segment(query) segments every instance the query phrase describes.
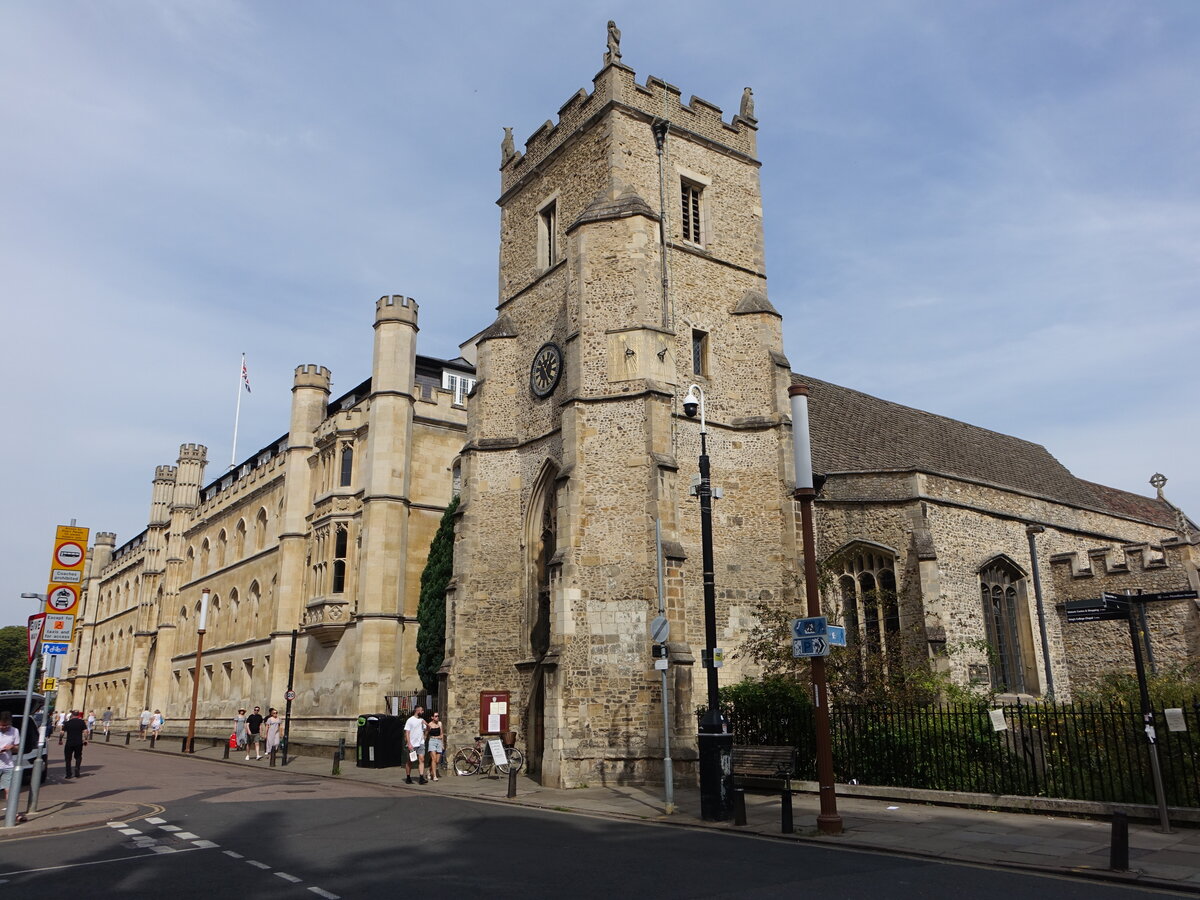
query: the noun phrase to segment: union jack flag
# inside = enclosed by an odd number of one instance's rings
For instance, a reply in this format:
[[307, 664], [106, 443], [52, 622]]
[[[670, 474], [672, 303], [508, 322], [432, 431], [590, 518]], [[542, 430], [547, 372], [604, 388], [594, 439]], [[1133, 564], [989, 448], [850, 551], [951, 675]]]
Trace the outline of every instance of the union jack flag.
[[245, 356], [243, 354], [241, 372], [241, 379], [247, 393], [251, 393], [251, 389], [248, 378], [248, 372], [245, 360]]

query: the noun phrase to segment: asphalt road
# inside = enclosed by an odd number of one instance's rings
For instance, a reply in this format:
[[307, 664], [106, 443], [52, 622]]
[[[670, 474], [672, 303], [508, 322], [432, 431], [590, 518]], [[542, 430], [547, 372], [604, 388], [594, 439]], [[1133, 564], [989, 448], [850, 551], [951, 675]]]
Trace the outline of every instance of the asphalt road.
[[205, 898], [370, 898], [377, 897], [482, 898], [700, 898], [704, 897], [971, 898], [1010, 900], [1017, 895], [1094, 900], [1162, 894], [1151, 890], [777, 841], [731, 834], [632, 823], [438, 796], [436, 784], [399, 790], [144, 753], [109, 753], [73, 788], [93, 797], [119, 790], [147, 803], [148, 816], [74, 832], [0, 842], [0, 891], [6, 896]]

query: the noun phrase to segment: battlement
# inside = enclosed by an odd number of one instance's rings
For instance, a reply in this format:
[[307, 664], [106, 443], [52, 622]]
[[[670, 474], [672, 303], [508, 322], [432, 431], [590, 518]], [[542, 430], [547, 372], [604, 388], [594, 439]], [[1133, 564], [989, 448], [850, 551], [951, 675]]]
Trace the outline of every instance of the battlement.
[[305, 364], [296, 367], [294, 375], [294, 389], [301, 388], [314, 388], [328, 392], [330, 388], [331, 378], [331, 373], [328, 368], [314, 364]]
[[514, 152], [502, 162], [502, 194], [506, 192], [590, 120], [612, 105], [640, 112], [648, 117], [668, 120], [674, 130], [689, 133], [743, 155], [756, 159], [757, 121], [736, 114], [726, 123], [721, 107], [694, 95], [684, 105], [680, 88], [651, 75], [643, 86], [637, 83], [635, 71], [617, 62], [606, 66], [593, 80], [594, 90], [590, 94], [582, 88], [569, 98], [559, 110], [557, 124], [548, 119], [526, 140], [524, 153]]
[[207, 460], [207, 449], [204, 445], [192, 443], [187, 443], [180, 446], [178, 462], [181, 464], [186, 461], [191, 462], [197, 462], [203, 465]]
[[1157, 576], [1165, 571], [1177, 571], [1181, 577], [1186, 577], [1186, 563], [1189, 558], [1189, 544], [1177, 541], [1164, 541], [1160, 546], [1143, 543], [1123, 545], [1119, 548], [1103, 547], [1086, 550], [1087, 564], [1081, 565], [1078, 552], [1073, 551], [1051, 555], [1050, 561], [1056, 575], [1064, 575], [1072, 579], [1117, 578], [1124, 576], [1123, 580], [1142, 575], [1152, 574]]
[[159, 482], [175, 482], [177, 471], [177, 466], [165, 465], [160, 465], [155, 468], [155, 474], [154, 481]]
[[95, 536], [94, 545], [99, 546], [104, 545], [115, 546], [116, 534], [111, 532], [97, 532]]
[[401, 321], [416, 324], [418, 311], [418, 304], [414, 299], [401, 295], [385, 295], [378, 300], [376, 306], [376, 324], [386, 321]]

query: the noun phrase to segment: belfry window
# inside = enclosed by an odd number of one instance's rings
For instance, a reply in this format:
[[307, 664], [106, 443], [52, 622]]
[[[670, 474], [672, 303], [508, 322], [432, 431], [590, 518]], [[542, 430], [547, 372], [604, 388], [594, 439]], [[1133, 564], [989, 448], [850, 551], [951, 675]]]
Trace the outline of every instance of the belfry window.
[[704, 331], [693, 329], [692, 334], [692, 350], [693, 374], [704, 376], [709, 375], [708, 364], [709, 334]]
[[557, 200], [551, 200], [538, 210], [538, 264], [541, 269], [548, 269], [558, 261], [557, 232]]
[[703, 243], [702, 233], [701, 208], [702, 186], [686, 180], [681, 180], [681, 201], [682, 213], [681, 218], [682, 234], [683, 240], [696, 244]]

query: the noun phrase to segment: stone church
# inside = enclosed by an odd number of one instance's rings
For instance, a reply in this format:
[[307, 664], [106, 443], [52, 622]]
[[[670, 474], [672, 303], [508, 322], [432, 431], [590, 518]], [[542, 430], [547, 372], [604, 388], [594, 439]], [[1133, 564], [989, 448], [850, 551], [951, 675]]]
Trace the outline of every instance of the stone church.
[[[443, 510], [458, 495], [453, 579], [447, 593], [447, 648], [436, 701], [462, 738], [500, 711], [543, 781], [567, 787], [609, 778], [660, 779], [664, 743], [661, 688], [648, 630], [661, 605], [667, 620], [672, 747], [683, 770], [695, 757], [695, 706], [703, 700], [701, 541], [695, 483], [701, 426], [681, 409], [690, 385], [703, 390], [713, 479], [717, 643], [726, 653], [722, 684], [754, 673], [736, 653], [763, 603], [798, 614], [804, 602], [787, 388], [797, 381], [810, 386], [814, 468], [827, 477], [816, 507], [818, 553], [830, 576], [822, 601], [851, 637], [845, 653], [882, 654], [903, 634], [919, 634], [930, 664], [958, 682], [1017, 696], [1063, 698], [1107, 668], [1128, 665], [1128, 649], [1104, 622], [1089, 636], [1066, 624], [1061, 604], [1108, 590], [1197, 589], [1200, 544], [1194, 524], [1159, 492], [1153, 499], [1077, 479], [1043, 447], [795, 373], [785, 355], [781, 316], [768, 297], [753, 97], [747, 88], [735, 116], [652, 76], [639, 84], [613, 32], [591, 91], [579, 90], [518, 149], [506, 132], [500, 172], [500, 287], [495, 319], [445, 360], [416, 353], [417, 302], [387, 295], [376, 304], [372, 374], [352, 392], [330, 399], [330, 371], [314, 364], [296, 368], [289, 431], [227, 473], [205, 482], [205, 448], [185, 443], [176, 463], [155, 470], [147, 530], [117, 548], [114, 534], [99, 533], [92, 551], [79, 641], [72, 649], [60, 705], [113, 709], [128, 720], [147, 705], [177, 722], [188, 717], [194, 678], [199, 678], [198, 734], [221, 734], [239, 706], [281, 706], [289, 682], [294, 688], [292, 739], [309, 742], [352, 737], [354, 717], [417, 693], [415, 638], [420, 573]], [[1186, 600], [1154, 607], [1149, 629], [1159, 665], [1183, 664], [1200, 656], [1200, 607]], [[202, 587], [213, 592], [202, 666], [195, 672], [196, 618]]]

